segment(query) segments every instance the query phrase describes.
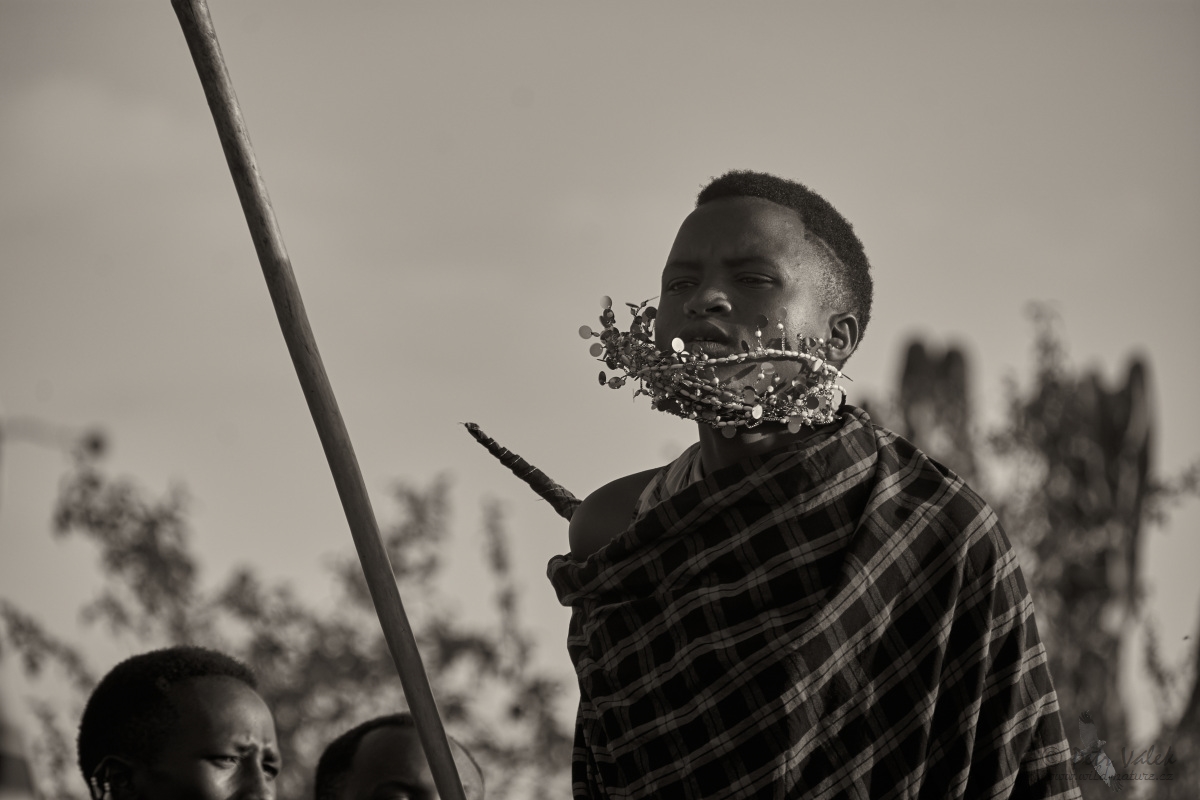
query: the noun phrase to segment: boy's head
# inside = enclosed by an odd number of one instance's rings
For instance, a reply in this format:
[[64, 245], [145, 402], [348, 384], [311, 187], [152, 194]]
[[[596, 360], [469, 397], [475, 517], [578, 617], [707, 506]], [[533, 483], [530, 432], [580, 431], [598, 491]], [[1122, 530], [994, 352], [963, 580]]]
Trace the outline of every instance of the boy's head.
[[723, 356], [741, 351], [741, 341], [752, 343], [762, 316], [769, 320], [769, 330], [763, 330], [764, 344], [779, 338], [778, 323], [784, 322], [789, 339], [800, 336], [824, 339], [830, 346], [830, 360], [840, 365], [854, 352], [869, 320], [872, 300], [872, 281], [866, 256], [851, 226], [828, 202], [801, 184], [762, 173], [735, 170], [712, 181], [699, 193], [695, 210], [682, 223], [664, 269], [656, 323], [656, 345], [667, 352], [674, 337], [683, 339], [689, 351]]
[[78, 741], [79, 766], [95, 797], [109, 786], [113, 800], [173, 798], [270, 800], [275, 795], [274, 782], [280, 766], [273, 716], [257, 692], [255, 675], [244, 664], [219, 652], [196, 647], [175, 647], [137, 655], [117, 665], [103, 678], [89, 698], [81, 720]]
[[[363, 723], [341, 735], [327, 746], [318, 763], [315, 780], [315, 800], [372, 800], [383, 797], [410, 797], [414, 800], [437, 800], [438, 794], [412, 718], [408, 713], [401, 713], [375, 718]], [[481, 800], [484, 796], [484, 781], [481, 769], [467, 750], [457, 741], [450, 739], [451, 750], [468, 800]]]

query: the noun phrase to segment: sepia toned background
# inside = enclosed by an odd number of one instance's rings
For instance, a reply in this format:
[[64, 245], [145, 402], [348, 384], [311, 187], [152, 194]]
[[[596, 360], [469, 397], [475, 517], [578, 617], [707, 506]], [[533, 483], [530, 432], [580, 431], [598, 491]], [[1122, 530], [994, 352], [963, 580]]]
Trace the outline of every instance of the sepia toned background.
[[[803, 181], [853, 221], [875, 269], [876, 305], [864, 343], [849, 365], [851, 400], [891, 393], [908, 336], [965, 348], [977, 417], [994, 421], [1005, 409], [1004, 377], [1027, 374], [1033, 354], [1028, 302], [1050, 302], [1073, 361], [1115, 380], [1134, 354], [1148, 361], [1158, 433], [1152, 463], [1161, 475], [1178, 471], [1200, 455], [1195, 345], [1200, 341], [1200, 6], [1195, 3], [702, 3], [455, 6], [429, 4], [212, 2], [214, 20], [321, 349], [381, 518], [392, 482], [453, 477], [454, 537], [446, 578], [455, 604], [466, 617], [489, 612], [480, 585], [480, 500], [499, 497], [512, 538], [523, 613], [537, 633], [536, 662], [571, 681], [564, 643], [567, 617], [543, 576], [547, 559], [566, 550], [566, 524], [477, 448], [457, 423], [473, 420], [581, 496], [618, 475], [664, 463], [693, 439], [695, 429], [595, 384], [596, 365], [574, 331], [597, 317], [601, 295], [638, 302], [656, 294], [662, 261], [701, 184], [730, 168], [755, 168]], [[295, 584], [316, 604], [333, 597], [326, 566], [350, 541], [340, 507], [278, 328], [192, 63], [169, 3], [0, 2], [0, 422], [0, 594], [36, 612], [55, 633], [83, 644], [100, 671], [130, 653], [132, 645], [78, 627], [77, 609], [97, 588], [94, 552], [49, 537], [55, 493], [70, 460], [44, 433], [102, 427], [112, 444], [106, 466], [156, 493], [181, 484], [206, 575], [247, 563]], [[1192, 500], [1143, 536], [1140, 568], [1168, 660], [1182, 662], [1199, 612], [1200, 504]], [[1135, 648], [1122, 668], [1134, 735], [1151, 738], [1158, 725]], [[36, 691], [11, 664], [0, 664], [11, 696]]]

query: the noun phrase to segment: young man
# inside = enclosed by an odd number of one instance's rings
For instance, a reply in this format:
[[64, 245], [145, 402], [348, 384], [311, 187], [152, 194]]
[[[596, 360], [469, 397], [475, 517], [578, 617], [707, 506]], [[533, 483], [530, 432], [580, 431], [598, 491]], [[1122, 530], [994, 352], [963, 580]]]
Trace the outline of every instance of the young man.
[[281, 766], [272, 714], [256, 691], [256, 678], [247, 666], [219, 652], [196, 647], [175, 647], [137, 655], [117, 665], [104, 677], [90, 696], [81, 720], [78, 741], [79, 765], [94, 800], [274, 800], [275, 780]]
[[[382, 800], [386, 798], [398, 800], [436, 800], [439, 796], [421, 746], [412, 717], [405, 712], [371, 719], [344, 733], [328, 745], [318, 763], [315, 780], [315, 800]], [[484, 781], [482, 771], [471, 755], [459, 742], [450, 739], [451, 748], [467, 800], [484, 800]]]
[[627, 349], [607, 324], [601, 343], [610, 368], [626, 367], [634, 379], [680, 373], [651, 387], [657, 407], [698, 419], [699, 441], [670, 466], [620, 478], [588, 496], [570, 519], [571, 554], [552, 559], [548, 572], [561, 601], [573, 609], [568, 645], [582, 689], [572, 767], [576, 798], [706, 797], [869, 798], [1079, 797], [1066, 764], [1070, 756], [1029, 597], [1011, 548], [992, 511], [957, 476], [853, 407], [830, 402], [830, 379], [858, 347], [869, 320], [873, 289], [867, 259], [850, 225], [827, 202], [799, 184], [762, 174], [735, 171], [708, 184], [678, 233], [666, 263], [653, 328], [658, 351], [679, 354], [664, 372], [644, 371], [636, 354], [643, 322], [636, 322]]

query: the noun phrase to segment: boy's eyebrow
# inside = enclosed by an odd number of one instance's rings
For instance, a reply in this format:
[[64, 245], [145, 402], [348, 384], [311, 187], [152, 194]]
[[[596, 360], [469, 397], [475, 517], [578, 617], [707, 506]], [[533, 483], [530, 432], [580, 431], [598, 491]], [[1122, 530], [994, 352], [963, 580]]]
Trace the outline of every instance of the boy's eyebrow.
[[259, 745], [252, 743], [235, 743], [233, 746], [234, 751], [239, 755], [244, 755], [261, 750], [265, 758], [276, 760], [280, 757], [274, 747], [269, 744], [263, 745]]

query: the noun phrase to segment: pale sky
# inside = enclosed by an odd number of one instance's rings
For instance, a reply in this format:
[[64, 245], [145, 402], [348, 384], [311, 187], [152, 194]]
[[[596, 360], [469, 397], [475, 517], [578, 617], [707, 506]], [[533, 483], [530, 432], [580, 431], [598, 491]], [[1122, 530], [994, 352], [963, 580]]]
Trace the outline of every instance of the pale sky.
[[[614, 477], [663, 463], [694, 438], [694, 428], [595, 383], [596, 366], [575, 329], [596, 320], [601, 295], [638, 302], [656, 294], [663, 258], [701, 183], [731, 168], [767, 170], [809, 184], [851, 219], [876, 270], [872, 327], [851, 365], [851, 398], [892, 388], [906, 336], [965, 344], [975, 368], [972, 388], [981, 417], [996, 418], [1004, 375], [1028, 373], [1032, 339], [1024, 308], [1031, 299], [1055, 302], [1073, 359], [1115, 377], [1134, 353], [1149, 358], [1159, 431], [1155, 468], [1168, 474], [1200, 456], [1195, 346], [1200, 338], [1200, 4], [1151, 2], [494, 4], [211, 2], [215, 23], [320, 346], [382, 522], [396, 518], [386, 490], [396, 478], [425, 483], [442, 470], [454, 476], [457, 599], [464, 613], [486, 619], [490, 598], [477, 590], [480, 498], [504, 501], [524, 584], [523, 605], [539, 633], [539, 660], [572, 679], [565, 646], [566, 617], [543, 574], [549, 557], [566, 549], [566, 524], [479, 449], [456, 423], [473, 420], [581, 496]], [[325, 563], [351, 546], [342, 512], [277, 324], [195, 71], [169, 3], [0, 2], [0, 415], [106, 429], [114, 447], [108, 466], [157, 493], [176, 482], [188, 486], [196, 540], [211, 581], [245, 561], [326, 598]], [[40, 613], [60, 635], [78, 637], [74, 610], [99, 586], [90, 549], [48, 536], [52, 500], [67, 460], [46, 448], [11, 440], [0, 462], [0, 594]], [[1200, 504], [1192, 502], [1145, 539], [1144, 573], [1170, 658], [1180, 659], [1197, 622]], [[87, 635], [99, 670], [128, 652]]]

